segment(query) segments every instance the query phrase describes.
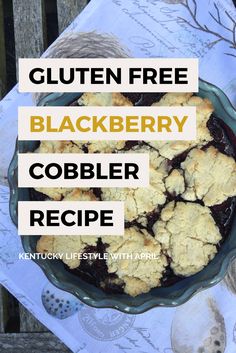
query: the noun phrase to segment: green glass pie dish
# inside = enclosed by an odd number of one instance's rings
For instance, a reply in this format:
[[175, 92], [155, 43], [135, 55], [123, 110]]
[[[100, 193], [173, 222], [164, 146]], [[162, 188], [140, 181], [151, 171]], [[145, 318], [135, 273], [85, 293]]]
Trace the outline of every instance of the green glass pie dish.
[[[40, 259], [34, 260], [44, 272], [48, 279], [57, 287], [73, 294], [83, 302], [88, 305], [98, 308], [113, 308], [129, 314], [139, 314], [158, 306], [167, 307], [176, 306], [185, 302], [200, 290], [207, 288], [216, 284], [223, 278], [232, 259], [236, 257], [236, 215], [234, 211], [231, 227], [228, 235], [220, 247], [218, 252], [212, 261], [201, 271], [194, 275], [184, 278], [177, 282], [167, 287], [156, 287], [147, 293], [132, 297], [126, 294], [110, 294], [106, 293], [101, 289], [66, 270], [64, 264], [58, 260], [46, 260]], [[10, 188], [10, 214], [13, 222], [17, 225], [18, 221], [17, 210], [17, 204], [18, 200], [24, 201], [31, 200], [30, 189], [24, 188], [18, 188], [18, 165], [17, 156], [18, 152], [24, 153], [28, 152], [32, 152], [38, 147], [38, 141], [21, 141], [16, 143], [16, 147], [14, 155], [9, 167], [8, 177]], [[226, 96], [220, 89], [213, 85], [202, 80], [199, 80], [199, 96], [205, 98], [209, 98], [213, 104], [216, 116], [224, 121], [227, 124], [236, 136], [236, 111]], [[78, 93], [64, 94], [57, 94], [53, 93], [45, 97], [41, 100], [40, 105], [63, 106], [68, 105], [80, 96]], [[39, 236], [26, 236], [22, 235], [22, 242], [25, 252], [33, 254], [36, 250], [36, 244]]]

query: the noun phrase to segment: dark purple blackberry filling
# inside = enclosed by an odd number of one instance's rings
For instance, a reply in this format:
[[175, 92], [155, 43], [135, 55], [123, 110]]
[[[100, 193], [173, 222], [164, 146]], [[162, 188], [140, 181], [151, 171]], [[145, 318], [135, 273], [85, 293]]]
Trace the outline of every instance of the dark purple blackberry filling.
[[116, 283], [117, 278], [118, 278], [116, 274], [108, 274], [108, 275], [101, 284], [100, 284], [103, 290], [108, 293], [112, 294], [116, 293], [120, 293], [120, 294], [124, 293], [124, 283]]
[[122, 93], [122, 95], [129, 99], [132, 103], [134, 105], [136, 105], [141, 99], [141, 95], [143, 94], [139, 93]]
[[156, 102], [157, 102], [166, 94], [164, 93], [122, 93], [123, 95], [131, 101], [133, 105], [140, 106], [149, 106]]
[[183, 277], [178, 276], [174, 274], [173, 270], [171, 269], [170, 265], [168, 265], [165, 270], [165, 271], [161, 280], [161, 286], [164, 287], [168, 287], [175, 284], [176, 283], [180, 281]]
[[215, 205], [211, 207], [210, 207], [212, 214], [213, 217], [217, 225], [218, 226], [222, 236], [222, 240], [221, 243], [224, 241], [228, 234], [229, 233], [233, 217], [236, 207], [236, 197], [231, 197], [226, 200], [226, 201], [219, 205]]
[[75, 269], [71, 270], [65, 265], [66, 269], [73, 274], [82, 278], [88, 282], [97, 286], [98, 287], [102, 287], [106, 292], [113, 293], [123, 293], [123, 284], [121, 280], [119, 284], [116, 283], [117, 275], [108, 273], [108, 269], [104, 255], [106, 252], [107, 245], [102, 242], [100, 238], [99, 238], [96, 246], [90, 246], [86, 247], [83, 253], [89, 254], [88, 253], [100, 255], [100, 258], [92, 259], [82, 259], [79, 267]]
[[[218, 118], [217, 118], [213, 113], [207, 123], [207, 126], [214, 140], [210, 143], [211, 146], [212, 145], [220, 151], [220, 152], [232, 157], [235, 159], [236, 155], [236, 137], [232, 131], [222, 120]], [[205, 149], [210, 145], [208, 144], [207, 146], [204, 146]]]
[[[100, 282], [104, 280], [107, 276], [108, 274], [106, 262], [103, 260], [98, 258], [94, 259], [92, 257], [91, 261], [90, 259], [81, 259], [81, 262], [79, 267], [75, 269], [69, 271], [86, 279], [86, 280], [99, 286]], [[85, 248], [84, 253], [88, 254], [88, 253], [101, 255], [100, 256], [102, 257], [106, 249], [106, 247], [102, 242], [99, 238], [96, 246], [89, 246]]]
[[31, 187], [29, 191], [30, 195], [30, 199], [34, 201], [36, 200], [37, 201], [44, 201], [49, 198], [48, 197], [48, 196], [40, 192], [39, 192], [32, 188]]
[[189, 152], [189, 150], [187, 150], [173, 158], [170, 162], [169, 160], [169, 165], [170, 165], [172, 169], [179, 169], [181, 168], [181, 164], [186, 158]]

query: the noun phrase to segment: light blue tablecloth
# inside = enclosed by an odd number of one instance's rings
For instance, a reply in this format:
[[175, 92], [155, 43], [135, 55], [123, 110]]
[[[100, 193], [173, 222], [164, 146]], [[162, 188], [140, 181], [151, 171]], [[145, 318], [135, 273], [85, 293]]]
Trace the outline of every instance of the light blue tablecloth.
[[[157, 308], [136, 317], [123, 314], [113, 310], [89, 308], [70, 295], [57, 289], [50, 284], [40, 269], [31, 261], [19, 260], [18, 255], [22, 250], [16, 229], [11, 222], [8, 211], [8, 187], [1, 185], [0, 190], [0, 282], [7, 288], [45, 325], [59, 337], [74, 352], [101, 352], [108, 351], [116, 353], [150, 353], [154, 352], [167, 353], [231, 353], [236, 352], [236, 297], [226, 286], [224, 282], [197, 295], [187, 303], [177, 308]], [[236, 11], [231, 0], [214, 1], [210, 0], [121, 0], [92, 0], [82, 14], [76, 18], [66, 32], [95, 31], [102, 33], [111, 33], [117, 36], [122, 44], [128, 48], [134, 57], [200, 57], [200, 77], [221, 87], [236, 107]], [[14, 141], [17, 135], [17, 106], [22, 105], [33, 105], [30, 94], [19, 94], [16, 87], [1, 101], [0, 112], [1, 159], [0, 163], [1, 177], [5, 176], [14, 148]], [[56, 298], [70, 301], [66, 312], [63, 307], [56, 317], [48, 313], [57, 305]]]

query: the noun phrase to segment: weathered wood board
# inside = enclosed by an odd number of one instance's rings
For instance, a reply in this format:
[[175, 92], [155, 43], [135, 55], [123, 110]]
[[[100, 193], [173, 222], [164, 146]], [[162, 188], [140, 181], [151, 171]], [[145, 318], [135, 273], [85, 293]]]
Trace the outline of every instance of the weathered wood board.
[[48, 329], [39, 322], [23, 305], [19, 304], [19, 308], [20, 324], [20, 332], [24, 333], [31, 332], [48, 332]]
[[0, 0], [0, 99], [3, 97], [6, 92], [6, 56], [5, 49], [4, 22], [3, 4], [3, 0]]
[[57, 0], [58, 23], [59, 33], [61, 33], [74, 19], [77, 15], [81, 12], [88, 2], [87, 0]]
[[70, 353], [71, 351], [63, 344], [51, 333], [12, 333], [10, 334], [0, 334], [0, 352], [3, 353], [58, 353]]
[[15, 45], [16, 65], [18, 65], [18, 58], [22, 58], [27, 57], [35, 58], [40, 56], [44, 50], [46, 46], [45, 39], [45, 27], [44, 4], [44, 0], [32, 0], [28, 1], [22, 0], [13, 0], [14, 25], [15, 39]]

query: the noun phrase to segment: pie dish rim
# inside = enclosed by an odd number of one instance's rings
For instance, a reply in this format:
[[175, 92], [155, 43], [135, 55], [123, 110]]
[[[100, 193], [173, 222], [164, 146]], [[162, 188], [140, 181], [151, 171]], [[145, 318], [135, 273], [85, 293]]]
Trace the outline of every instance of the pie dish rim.
[[[55, 262], [54, 261], [38, 259], [32, 260], [42, 269], [49, 281], [57, 287], [74, 295], [84, 303], [90, 306], [98, 308], [112, 308], [128, 314], [139, 314], [156, 307], [171, 307], [183, 304], [199, 291], [210, 287], [218, 283], [224, 276], [230, 263], [236, 256], [236, 212], [234, 211], [233, 221], [230, 232], [215, 257], [203, 270], [192, 276], [186, 278], [168, 287], [158, 287], [153, 289], [149, 292], [136, 297], [132, 297], [126, 294], [109, 294], [91, 284], [89, 284], [82, 279], [70, 274], [59, 260]], [[17, 141], [14, 154], [8, 170], [8, 178], [10, 189], [10, 197], [9, 206], [11, 219], [17, 227], [17, 207], [18, 197], [22, 200], [29, 200], [29, 189], [26, 188], [18, 189], [18, 178], [17, 157], [18, 151], [23, 152], [34, 151], [37, 141]], [[231, 128], [236, 136], [236, 111], [232, 104], [222, 90], [212, 84], [200, 79], [199, 82], [199, 96], [210, 99], [215, 109], [217, 116], [222, 116], [222, 120]], [[79, 96], [79, 93], [64, 94], [52, 93], [42, 99], [39, 105], [66, 105], [65, 102]], [[37, 236], [22, 236], [22, 244], [25, 252], [30, 253], [35, 252]]]

